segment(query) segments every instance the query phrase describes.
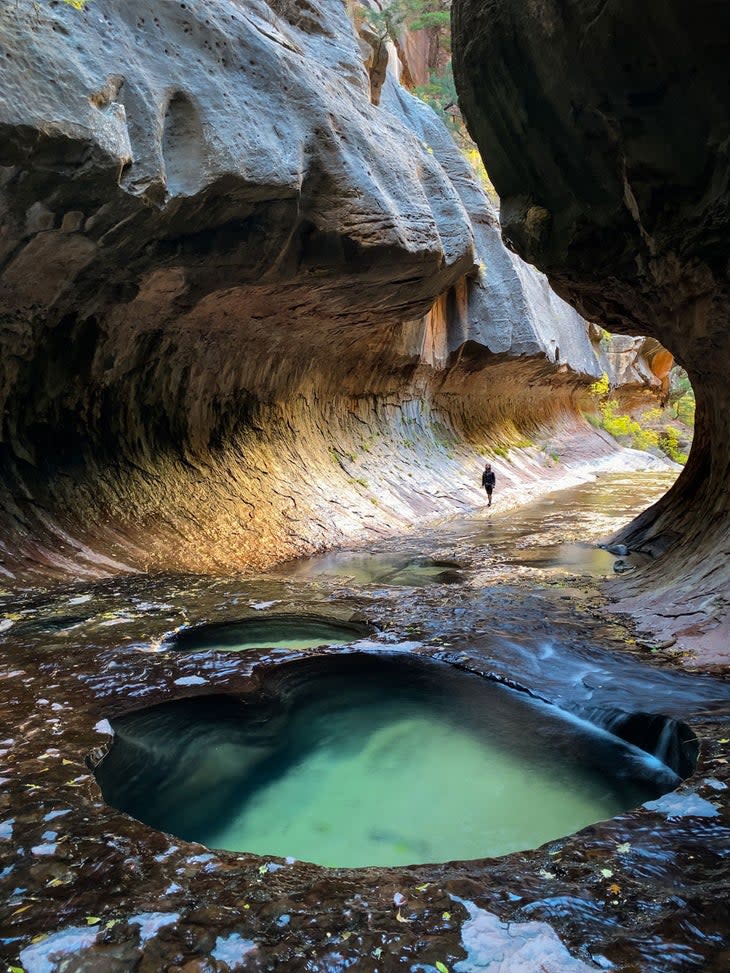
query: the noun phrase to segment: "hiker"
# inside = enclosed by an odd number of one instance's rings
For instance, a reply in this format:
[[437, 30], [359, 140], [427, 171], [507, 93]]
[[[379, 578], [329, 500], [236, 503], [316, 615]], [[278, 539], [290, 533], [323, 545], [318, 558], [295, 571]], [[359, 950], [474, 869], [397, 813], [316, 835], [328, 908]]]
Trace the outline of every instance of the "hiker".
[[486, 491], [488, 498], [488, 506], [492, 506], [492, 493], [496, 483], [496, 476], [492, 469], [491, 464], [487, 462], [485, 466], [485, 469], [482, 475], [482, 484]]

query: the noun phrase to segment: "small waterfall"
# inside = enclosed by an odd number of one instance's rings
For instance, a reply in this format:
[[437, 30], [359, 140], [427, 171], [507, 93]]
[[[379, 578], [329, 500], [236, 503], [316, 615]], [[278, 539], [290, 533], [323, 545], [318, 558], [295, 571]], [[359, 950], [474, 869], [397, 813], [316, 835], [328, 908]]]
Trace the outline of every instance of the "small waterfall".
[[628, 712], [618, 708], [604, 707], [578, 707], [575, 713], [624, 740], [650, 753], [683, 779], [691, 775], [695, 767], [699, 751], [699, 742], [695, 734], [686, 723], [664, 715], [641, 712]]

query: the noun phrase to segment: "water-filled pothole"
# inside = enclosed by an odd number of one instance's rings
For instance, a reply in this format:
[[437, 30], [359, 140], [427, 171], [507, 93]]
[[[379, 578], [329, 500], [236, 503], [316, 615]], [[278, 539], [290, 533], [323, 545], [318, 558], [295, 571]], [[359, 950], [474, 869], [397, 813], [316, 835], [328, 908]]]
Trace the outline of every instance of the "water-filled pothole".
[[166, 647], [187, 651], [218, 649], [229, 651], [242, 651], [261, 648], [278, 648], [297, 650], [328, 646], [345, 645], [372, 634], [370, 628], [364, 624], [311, 615], [275, 614], [266, 616], [243, 619], [232, 622], [205, 624], [184, 629], [169, 640]]
[[386, 586], [409, 587], [422, 587], [432, 584], [452, 584], [464, 581], [462, 565], [455, 561], [427, 556], [411, 556], [388, 553], [366, 553], [347, 551], [337, 551], [318, 558], [309, 559], [299, 564], [294, 573], [295, 578], [314, 578], [319, 577], [338, 578], [360, 585], [376, 584]]
[[206, 696], [162, 704], [112, 720], [116, 740], [96, 772], [106, 801], [152, 826], [214, 848], [289, 856], [331, 866], [393, 865], [495, 856], [536, 846], [659, 796], [677, 785], [680, 779], [656, 758], [595, 726], [494, 682], [423, 657], [354, 653], [313, 657], [273, 666], [261, 677], [261, 689], [251, 697]]

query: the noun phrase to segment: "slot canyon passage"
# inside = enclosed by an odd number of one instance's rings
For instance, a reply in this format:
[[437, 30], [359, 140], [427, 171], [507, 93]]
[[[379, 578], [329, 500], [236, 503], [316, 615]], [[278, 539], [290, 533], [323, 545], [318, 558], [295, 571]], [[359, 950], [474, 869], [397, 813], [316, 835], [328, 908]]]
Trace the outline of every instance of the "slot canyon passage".
[[[433, 41], [450, 3], [421, 4], [426, 26], [394, 16], [417, 6], [334, 0], [13, 0], [0, 6], [0, 578], [0, 959], [12, 973], [220, 973], [275, 970], [441, 973], [725, 972], [730, 964], [730, 691], [728, 687], [728, 165], [730, 8], [671, 0], [453, 0], [453, 62], [460, 107], [502, 203], [486, 188], [442, 117], [408, 89], [428, 88]], [[698, 403], [693, 446], [685, 467], [619, 443], [595, 420], [602, 381], [627, 411], [665, 403], [674, 356], [690, 377]], [[478, 483], [486, 459], [498, 473], [492, 509]]]

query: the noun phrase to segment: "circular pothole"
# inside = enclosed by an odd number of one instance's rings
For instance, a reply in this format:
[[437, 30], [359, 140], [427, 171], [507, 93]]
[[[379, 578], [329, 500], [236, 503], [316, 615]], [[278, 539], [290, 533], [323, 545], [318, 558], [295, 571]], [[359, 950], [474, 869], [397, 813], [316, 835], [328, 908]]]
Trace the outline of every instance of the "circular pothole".
[[312, 615], [275, 614], [267, 616], [248, 618], [230, 622], [198, 625], [181, 630], [166, 642], [166, 647], [184, 651], [197, 651], [215, 649], [230, 651], [243, 651], [264, 648], [298, 650], [327, 646], [345, 645], [372, 634], [372, 630], [365, 624]]
[[679, 776], [645, 751], [565, 712], [496, 683], [425, 657], [356, 653], [312, 657], [272, 666], [260, 674], [258, 691], [250, 697], [215, 695], [170, 702], [111, 720], [116, 739], [96, 774], [108, 803], [161, 830], [220, 849], [289, 856], [331, 866], [397, 865], [495, 856], [533, 847], [657, 797], [679, 784]]

